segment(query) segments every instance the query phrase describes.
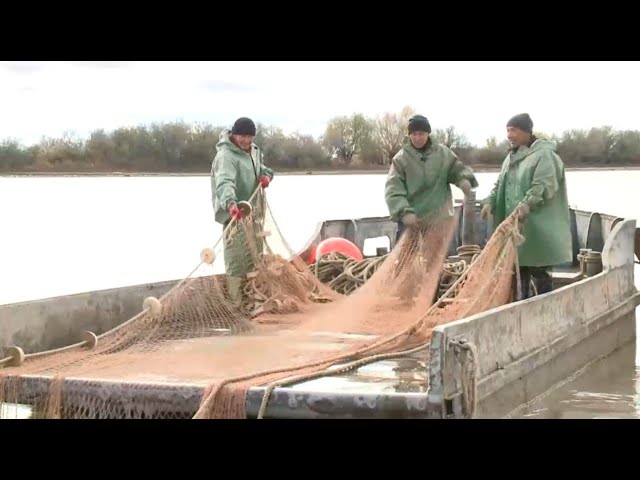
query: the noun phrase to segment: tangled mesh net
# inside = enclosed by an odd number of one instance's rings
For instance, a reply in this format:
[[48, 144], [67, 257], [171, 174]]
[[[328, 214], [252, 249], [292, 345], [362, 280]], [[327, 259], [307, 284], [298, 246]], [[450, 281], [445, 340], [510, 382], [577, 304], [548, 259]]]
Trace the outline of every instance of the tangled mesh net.
[[[246, 392], [253, 386], [276, 385], [322, 372], [337, 364], [425, 346], [434, 327], [509, 302], [520, 237], [516, 218], [513, 214], [501, 224], [467, 270], [450, 286], [456, 296], [436, 303], [446, 255], [458, 219], [447, 210], [428, 224], [407, 229], [401, 240], [358, 288], [346, 295], [322, 282], [288, 245], [278, 228], [262, 190], [258, 190], [251, 199], [252, 214], [226, 227], [221, 241], [211, 251], [203, 251], [201, 263], [180, 283], [158, 300], [148, 299], [140, 313], [118, 327], [97, 337], [88, 336], [85, 342], [54, 351], [28, 355], [20, 365], [16, 355], [0, 361], [0, 403], [30, 403], [39, 418], [142, 418], [167, 416], [161, 409], [146, 409], [113, 395], [97, 394], [95, 390], [65, 389], [66, 382], [82, 380], [107, 384], [120, 383], [130, 399], [143, 394], [150, 384], [199, 386], [204, 393], [194, 418], [244, 418]], [[224, 260], [227, 268], [246, 271], [243, 303], [239, 306], [230, 299], [226, 275], [213, 275], [214, 266]], [[33, 387], [32, 378], [45, 379], [45, 387]]]

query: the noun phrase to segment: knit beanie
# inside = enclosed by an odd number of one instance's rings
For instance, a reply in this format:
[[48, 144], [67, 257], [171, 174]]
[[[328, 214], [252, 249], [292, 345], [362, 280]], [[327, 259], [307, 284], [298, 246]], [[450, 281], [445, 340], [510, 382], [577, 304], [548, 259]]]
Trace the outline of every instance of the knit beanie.
[[231, 133], [234, 135], [247, 135], [256, 136], [256, 127], [253, 121], [249, 118], [245, 117], [241, 117], [235, 121], [234, 125], [233, 125]]
[[507, 123], [507, 127], [514, 127], [529, 133], [533, 133], [533, 122], [528, 113], [524, 113], [513, 116]]
[[429, 122], [425, 116], [419, 115], [415, 115], [409, 119], [408, 128], [409, 133], [420, 131], [425, 131], [423, 132], [431, 133], [431, 127]]

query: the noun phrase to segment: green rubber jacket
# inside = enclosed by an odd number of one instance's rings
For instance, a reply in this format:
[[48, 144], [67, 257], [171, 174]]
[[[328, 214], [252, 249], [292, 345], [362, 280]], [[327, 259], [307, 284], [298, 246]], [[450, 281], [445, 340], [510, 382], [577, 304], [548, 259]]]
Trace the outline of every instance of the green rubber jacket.
[[227, 209], [231, 203], [242, 201], [248, 201], [251, 196], [258, 186], [258, 178], [264, 174], [273, 179], [273, 171], [264, 165], [261, 150], [253, 143], [251, 155], [237, 147], [230, 139], [230, 130], [226, 129], [220, 134], [219, 141], [216, 146], [217, 153], [212, 163], [211, 178], [212, 198], [215, 218], [216, 222], [224, 224], [231, 219]]
[[399, 221], [405, 213], [415, 213], [418, 217], [423, 219], [439, 211], [444, 205], [448, 203], [452, 215], [452, 194], [450, 184], [460, 185], [461, 180], [468, 180], [473, 188], [477, 187], [478, 183], [472, 170], [458, 159], [455, 153], [445, 146], [429, 139], [427, 147], [423, 152], [413, 146], [407, 137], [402, 148], [393, 158], [386, 182], [385, 189], [385, 198], [392, 220]]
[[495, 226], [502, 222], [521, 202], [528, 204], [530, 212], [524, 226], [525, 241], [519, 248], [519, 266], [548, 267], [572, 261], [572, 240], [570, 228], [570, 217], [564, 164], [555, 151], [556, 147], [555, 143], [544, 139], [536, 139], [530, 147], [521, 147], [515, 152], [509, 153], [503, 163], [501, 171], [491, 194], [483, 202], [491, 205]]

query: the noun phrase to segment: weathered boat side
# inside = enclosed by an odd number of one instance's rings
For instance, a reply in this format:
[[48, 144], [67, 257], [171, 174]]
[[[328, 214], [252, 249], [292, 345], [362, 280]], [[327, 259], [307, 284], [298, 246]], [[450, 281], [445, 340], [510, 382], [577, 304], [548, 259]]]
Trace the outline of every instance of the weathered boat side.
[[[478, 355], [477, 416], [501, 416], [507, 414], [516, 407], [530, 401], [582, 367], [612, 352], [635, 338], [635, 308], [640, 302], [640, 295], [634, 285], [634, 254], [635, 220], [624, 220], [616, 223], [607, 240], [603, 253], [603, 271], [595, 276], [524, 301], [506, 305], [490, 311], [435, 328], [433, 334], [430, 365], [432, 382], [430, 386], [429, 403], [442, 409], [445, 415], [459, 416], [463, 377], [460, 375], [455, 342], [462, 339], [475, 345]], [[607, 228], [597, 230], [607, 232]]]
[[141, 311], [144, 299], [148, 296], [160, 296], [176, 284], [178, 280], [138, 285], [62, 296], [0, 306], [0, 346], [18, 345], [28, 354], [62, 347], [82, 340], [82, 332], [89, 330], [98, 335], [114, 328]]

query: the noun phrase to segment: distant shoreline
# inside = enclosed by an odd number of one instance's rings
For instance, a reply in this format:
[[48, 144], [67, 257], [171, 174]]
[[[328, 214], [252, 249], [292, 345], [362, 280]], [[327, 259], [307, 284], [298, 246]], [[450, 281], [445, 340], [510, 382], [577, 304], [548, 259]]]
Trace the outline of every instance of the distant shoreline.
[[[0, 177], [193, 177], [206, 177], [211, 176], [209, 172], [204, 173], [194, 172], [117, 172], [4, 172], [0, 173]], [[333, 169], [309, 171], [302, 170], [280, 171], [275, 172], [275, 176], [289, 176], [304, 175], [309, 176], [314, 175], [318, 176], [329, 175], [379, 175], [388, 173], [388, 168], [382, 169]], [[625, 171], [640, 170], [640, 165], [636, 166], [582, 167], [566, 167], [566, 171]], [[471, 166], [476, 173], [496, 173], [500, 171], [500, 166]]]

